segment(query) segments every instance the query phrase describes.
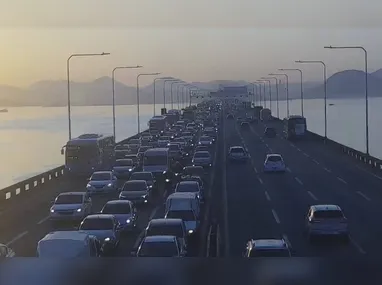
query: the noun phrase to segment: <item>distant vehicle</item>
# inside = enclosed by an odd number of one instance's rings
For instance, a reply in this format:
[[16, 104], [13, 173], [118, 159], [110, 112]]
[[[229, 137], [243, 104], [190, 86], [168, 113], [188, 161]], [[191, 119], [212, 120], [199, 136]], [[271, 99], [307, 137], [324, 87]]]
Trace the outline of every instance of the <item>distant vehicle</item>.
[[266, 122], [271, 120], [272, 118], [272, 114], [270, 109], [265, 108], [260, 111], [260, 117], [261, 121]]
[[61, 154], [65, 154], [65, 166], [69, 173], [78, 176], [89, 176], [95, 171], [101, 170], [109, 167], [111, 162], [114, 157], [114, 150], [115, 144], [114, 137], [112, 136], [97, 134], [84, 134], [76, 138], [70, 139], [61, 150]]
[[245, 121], [241, 123], [240, 126], [242, 129], [246, 130], [250, 129], [250, 126], [248, 122], [246, 121]]
[[241, 146], [233, 146], [232, 148], [231, 146], [228, 153], [229, 159], [232, 162], [247, 162], [248, 160], [248, 155], [245, 149]]
[[136, 209], [132, 202], [128, 200], [111, 200], [106, 203], [102, 209], [100, 213], [105, 214], [113, 215], [117, 220], [119, 222], [121, 231], [129, 231], [135, 229], [137, 225], [138, 214]]
[[6, 258], [15, 257], [15, 253], [12, 249], [7, 246], [3, 244], [0, 244], [0, 258]]
[[127, 147], [122, 149], [120, 148], [119, 148], [115, 150], [115, 158], [116, 160], [120, 159], [124, 159], [128, 157], [131, 153], [129, 148]]
[[328, 235], [332, 236], [334, 235], [343, 238], [344, 241], [349, 241], [348, 221], [341, 209], [338, 205], [314, 205], [310, 207], [310, 208], [306, 217], [306, 227], [309, 238], [311, 241], [315, 237]]
[[90, 178], [88, 183], [86, 187], [87, 193], [89, 193], [89, 195], [98, 194], [110, 194], [115, 193], [118, 187], [117, 184], [117, 178], [113, 173], [112, 171], [97, 171], [99, 172], [94, 172]]
[[169, 211], [166, 212], [165, 217], [166, 219], [169, 218], [181, 219], [184, 222], [186, 230], [188, 234], [194, 237], [196, 234], [199, 228], [200, 223], [197, 219], [196, 214], [191, 208], [192, 207], [177, 208], [171, 207]]
[[204, 170], [202, 166], [185, 166], [183, 170], [183, 175], [188, 176], [198, 176], [204, 179]]
[[231, 114], [229, 114], [225, 117], [228, 119], [232, 119], [235, 117]]
[[156, 135], [161, 133], [168, 129], [169, 125], [168, 120], [166, 116], [155, 116], [151, 118], [148, 123], [149, 131], [152, 135]]
[[265, 136], [269, 138], [273, 138], [276, 137], [276, 132], [275, 128], [270, 127], [266, 127], [264, 133]]
[[59, 194], [54, 201], [50, 209], [50, 213], [49, 218], [52, 221], [74, 221], [81, 222], [87, 215], [91, 214], [92, 210], [92, 201], [90, 197], [84, 192], [65, 192]]
[[209, 152], [207, 151], [197, 151], [199, 152], [195, 152], [194, 157], [193, 155], [192, 162], [193, 166], [202, 166], [203, 168], [207, 168], [212, 166], [212, 158]]
[[147, 150], [144, 155], [143, 166], [143, 171], [148, 172], [152, 172], [156, 180], [162, 180], [166, 183], [171, 183], [171, 174], [170, 176], [171, 161], [168, 148], [152, 148], [154, 149]]
[[145, 172], [141, 171], [143, 172], [136, 172], [134, 173], [130, 176], [130, 180], [142, 180], [146, 181], [146, 183], [150, 189], [156, 188], [156, 181], [152, 173], [150, 172]]
[[286, 118], [284, 118], [283, 122], [284, 126], [283, 130], [284, 134], [284, 137], [289, 140], [294, 139], [303, 138], [307, 133], [307, 129], [306, 118], [300, 116], [294, 115], [296, 116], [290, 116]]
[[264, 172], [284, 172], [286, 171], [286, 167], [283, 159], [281, 155], [279, 154], [268, 154], [266, 157], [264, 164]]
[[151, 197], [150, 189], [145, 180], [130, 180], [126, 182], [125, 183], [122, 188], [119, 197], [119, 199], [124, 200], [128, 200], [134, 203], [135, 205], [140, 204], [145, 204], [149, 203]]
[[200, 151], [208, 151], [211, 149], [207, 146], [203, 145], [199, 145], [195, 148], [195, 152]]
[[131, 159], [117, 159], [115, 163], [113, 168], [113, 172], [116, 177], [119, 178], [128, 178], [135, 169], [136, 167], [133, 160]]
[[149, 236], [144, 238], [141, 243], [136, 254], [137, 257], [184, 257], [186, 253], [179, 242], [176, 236], [163, 235], [157, 236]]
[[188, 180], [186, 181], [182, 181], [177, 184], [175, 189], [175, 193], [180, 193], [185, 192], [196, 193], [197, 197], [201, 200], [202, 200], [202, 191], [199, 185], [199, 182], [197, 181]]
[[289, 247], [285, 240], [281, 239], [260, 239], [258, 240], [252, 240], [247, 243], [247, 247], [244, 254], [244, 257], [252, 258], [253, 257], [292, 257], [291, 252]]
[[207, 146], [212, 146], [213, 144], [213, 139], [211, 137], [207, 136], [201, 136], [199, 140], [198, 145]]

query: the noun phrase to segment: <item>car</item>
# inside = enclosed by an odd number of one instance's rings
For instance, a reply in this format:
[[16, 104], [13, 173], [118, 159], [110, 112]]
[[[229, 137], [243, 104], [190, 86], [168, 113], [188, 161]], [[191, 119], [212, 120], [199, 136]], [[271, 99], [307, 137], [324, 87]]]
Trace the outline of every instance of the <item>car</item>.
[[202, 166], [187, 166], [183, 168], [183, 171], [182, 176], [198, 176], [204, 179], [204, 170]]
[[150, 236], [143, 238], [136, 253], [136, 257], [184, 257], [186, 253], [179, 242], [176, 236], [162, 235], [158, 235], [154, 236]]
[[286, 170], [285, 162], [280, 154], [267, 154], [264, 164], [264, 172], [285, 172]]
[[131, 175], [129, 180], [142, 180], [146, 181], [147, 186], [148, 184], [149, 189], [154, 189], [157, 187], [155, 178], [151, 172], [147, 172], [141, 171], [143, 172], [136, 172]]
[[201, 188], [198, 181], [188, 180], [183, 180], [176, 185], [175, 189], [175, 193], [182, 192], [187, 192], [196, 193], [198, 198], [201, 200], [202, 200], [202, 196], [203, 196]]
[[76, 221], [81, 222], [87, 215], [91, 214], [92, 210], [92, 199], [88, 196], [86, 192], [65, 192], [59, 194], [53, 202], [53, 204], [50, 209], [49, 221], [50, 220], [55, 222], [60, 221]]
[[208, 168], [212, 166], [212, 158], [209, 152], [207, 151], [196, 151], [192, 159], [192, 162], [193, 166], [201, 166], [204, 168]]
[[248, 122], [246, 120], [245, 122], [241, 122], [241, 123], [240, 125], [241, 129], [245, 129], [246, 130], [250, 129], [250, 126]]
[[234, 147], [230, 147], [228, 154], [229, 160], [232, 162], [247, 162], [248, 160], [248, 154], [244, 147], [240, 146], [232, 146]]
[[118, 188], [117, 183], [117, 178], [112, 171], [98, 171], [93, 173], [91, 177], [88, 179], [88, 183], [86, 187], [87, 193], [89, 193], [89, 195], [100, 194], [112, 194], [116, 192]]
[[321, 236], [336, 236], [341, 237], [345, 242], [349, 241], [348, 221], [340, 207], [337, 205], [324, 204], [322, 205], [314, 205], [310, 206], [308, 213], [306, 217], [306, 228], [309, 239], [312, 240], [316, 237]]
[[[170, 208], [170, 210], [166, 212], [164, 218], [169, 219], [167, 218], [172, 218], [179, 219], [183, 220], [187, 232], [189, 237], [191, 238], [191, 237], [195, 238], [197, 235], [198, 230], [200, 224], [193, 209], [189, 207], [191, 205], [187, 205], [189, 206], [181, 208], [177, 207], [176, 209]], [[194, 195], [196, 194], [193, 194], [189, 193], [189, 194]]]
[[129, 180], [124, 184], [119, 195], [119, 199], [122, 200], [128, 200], [132, 201], [135, 205], [146, 204], [150, 203], [151, 193], [150, 189], [145, 180]]
[[208, 151], [211, 149], [207, 146], [203, 145], [199, 145], [195, 148], [195, 152], [200, 151]]
[[121, 148], [116, 149], [115, 152], [115, 157], [118, 161], [118, 159], [123, 159], [128, 158], [126, 157], [130, 154], [130, 150], [127, 148], [122, 148], [122, 145]]
[[212, 146], [213, 144], [213, 138], [212, 138], [208, 136], [201, 136], [199, 139], [198, 145], [207, 146]]
[[229, 114], [225, 117], [228, 119], [232, 119], [235, 117], [231, 114]]
[[105, 204], [100, 212], [102, 214], [107, 214], [112, 215], [116, 218], [119, 223], [121, 231], [129, 231], [135, 229], [137, 225], [138, 214], [136, 209], [132, 202], [128, 200], [111, 200]]
[[170, 144], [171, 138], [168, 136], [162, 136], [158, 138], [157, 145], [159, 147], [166, 147], [169, 142]]
[[132, 159], [128, 159], [124, 158], [126, 159], [118, 159], [116, 160], [112, 170], [113, 174], [119, 179], [124, 178], [128, 178], [135, 169], [136, 167], [133, 160]]
[[237, 121], [239, 124], [243, 122], [244, 120], [244, 118], [239, 116], [238, 118], [237, 116]]
[[269, 138], [273, 138], [276, 137], [276, 133], [277, 135], [275, 128], [271, 127], [266, 127], [264, 133], [265, 136]]
[[104, 214], [94, 214], [86, 217], [81, 223], [79, 227], [79, 232], [85, 232], [96, 237], [101, 243], [102, 249], [103, 247], [103, 252], [108, 253], [114, 252], [118, 248], [120, 241], [120, 237], [121, 227], [114, 215]]
[[150, 220], [145, 230], [145, 237], [150, 236], [166, 235], [175, 236], [179, 239], [178, 240], [184, 249], [187, 249], [187, 234], [184, 223], [181, 219], [169, 219], [159, 218]]
[[173, 142], [174, 143], [178, 143], [181, 147], [183, 150], [188, 144], [188, 140], [183, 137], [178, 137], [174, 139]]
[[0, 244], [0, 259], [2, 258], [6, 258], [15, 257], [15, 252], [10, 248], [6, 245], [2, 244]]
[[251, 240], [247, 242], [247, 246], [244, 253], [244, 257], [250, 258], [255, 257], [292, 257], [291, 251], [289, 247], [287, 242], [283, 239], [259, 239], [257, 240]]

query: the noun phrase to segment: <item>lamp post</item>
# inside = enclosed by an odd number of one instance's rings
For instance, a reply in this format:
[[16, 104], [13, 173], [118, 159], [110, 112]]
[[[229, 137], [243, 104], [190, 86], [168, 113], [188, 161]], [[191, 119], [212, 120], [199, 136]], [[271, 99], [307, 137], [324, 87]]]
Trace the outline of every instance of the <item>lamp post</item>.
[[175, 81], [171, 82], [170, 87], [170, 91], [171, 105], [171, 109], [173, 109], [173, 102], [174, 104], [173, 97], [173, 84], [177, 84], [183, 82], [180, 80]]
[[289, 79], [287, 74], [283, 73], [271, 73], [268, 75], [275, 76], [285, 76], [286, 80], [286, 88], [287, 110], [287, 117], [289, 117]]
[[135, 66], [121, 66], [115, 67], [112, 71], [112, 97], [113, 115], [113, 133], [114, 139], [116, 142], [116, 120], [115, 101], [115, 74], [116, 70], [123, 69], [130, 69], [141, 68], [144, 66], [140, 66], [139, 65]]
[[74, 54], [70, 55], [67, 60], [67, 95], [68, 115], [68, 124], [69, 140], [71, 140], [71, 106], [70, 87], [70, 59], [74, 57], [86, 57], [99, 56], [103, 56], [110, 55], [110, 53], [107, 53], [104, 52], [100, 53], [90, 53]]
[[276, 83], [276, 93], [277, 109], [277, 116], [279, 119], [279, 93], [278, 82], [278, 78], [276, 77], [263, 77], [266, 79], [274, 79]]
[[[264, 108], [266, 108], [266, 100], [265, 96], [266, 92], [265, 89], [265, 85], [266, 85], [264, 81], [258, 81], [260, 80], [256, 81], [259, 85], [260, 83], [260, 95], [261, 93], [261, 87], [263, 87], [263, 100]], [[261, 100], [260, 103], [261, 105]]]
[[166, 108], [166, 88], [165, 90], [166, 84], [167, 82], [178, 81], [180, 80], [173, 78], [169, 79], [164, 80], [163, 89], [163, 104], [164, 104], [163, 108]]
[[301, 115], [304, 116], [304, 105], [303, 88], [303, 73], [301, 69], [293, 68], [294, 69], [289, 68], [287, 69], [278, 69], [281, 71], [296, 71], [300, 72], [300, 92], [301, 108]]
[[137, 75], [137, 112], [138, 128], [138, 135], [140, 132], [140, 111], [139, 94], [139, 77], [142, 76], [153, 76], [161, 74], [157, 72], [158, 73], [142, 73]]
[[301, 64], [321, 64], [323, 67], [324, 86], [324, 136], [326, 140], [327, 138], [327, 80], [326, 69], [326, 65], [323, 61], [315, 60], [299, 60], [294, 62]]
[[156, 81], [158, 80], [162, 80], [173, 79], [170, 77], [162, 77], [160, 78], [155, 78], [153, 82], [153, 104], [154, 102], [153, 106], [154, 104], [153, 114], [155, 117], [156, 111]]
[[267, 79], [264, 77], [262, 77], [261, 80], [268, 82], [269, 93], [270, 109], [271, 111], [272, 109], [272, 103], [271, 88], [271, 81]]
[[363, 50], [364, 54], [365, 76], [365, 122], [366, 142], [366, 152], [368, 156], [369, 154], [369, 121], [368, 92], [368, 60], [367, 51], [364, 47], [360, 46], [326, 46], [323, 48], [330, 49], [358, 49]]

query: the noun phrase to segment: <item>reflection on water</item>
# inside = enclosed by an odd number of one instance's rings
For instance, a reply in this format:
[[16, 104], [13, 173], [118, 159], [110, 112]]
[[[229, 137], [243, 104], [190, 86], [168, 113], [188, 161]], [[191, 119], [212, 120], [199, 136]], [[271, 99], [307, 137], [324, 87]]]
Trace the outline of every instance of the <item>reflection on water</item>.
[[[20, 107], [18, 108], [9, 108], [9, 113], [0, 113], [0, 155], [1, 159], [0, 189], [16, 182], [63, 164], [64, 160], [60, 153], [61, 147], [66, 143], [68, 136], [68, 130], [67, 111], [66, 107]], [[335, 104], [327, 107], [328, 119], [328, 137], [348, 145], [361, 151], [365, 151], [365, 109], [364, 100], [328, 100], [328, 104]], [[72, 137], [77, 136], [86, 132], [99, 133], [112, 133], [112, 106], [99, 106], [95, 107], [72, 107]], [[382, 98], [370, 98], [370, 151], [372, 155], [382, 158], [382, 134], [379, 130], [378, 124], [382, 121], [382, 116], [379, 111], [382, 107]], [[116, 106], [116, 129], [117, 141], [135, 134], [137, 129], [136, 106]], [[320, 134], [324, 134], [324, 107], [322, 98], [312, 100], [305, 100], [305, 115], [307, 119], [308, 129]], [[147, 129], [147, 122], [152, 115], [152, 105], [141, 105], [141, 130]], [[291, 100], [290, 105], [290, 114], [300, 114], [300, 100]], [[279, 107], [280, 117], [284, 117], [286, 113], [286, 102], [280, 102]], [[273, 115], [276, 115], [276, 102], [272, 102]], [[156, 114], [160, 114], [161, 105], [156, 107]]]

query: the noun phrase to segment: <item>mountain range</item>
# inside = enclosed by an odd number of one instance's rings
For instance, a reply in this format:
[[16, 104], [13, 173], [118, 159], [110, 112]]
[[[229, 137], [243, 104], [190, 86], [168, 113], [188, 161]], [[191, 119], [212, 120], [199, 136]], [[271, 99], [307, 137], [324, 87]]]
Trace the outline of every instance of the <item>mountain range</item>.
[[[25, 106], [67, 106], [67, 81], [63, 80], [59, 81], [47, 80], [37, 82], [26, 88], [21, 88], [5, 85], [0, 85], [0, 106], [6, 107]], [[100, 105], [112, 105], [112, 82], [110, 77], [102, 77], [90, 82], [71, 82], [71, 104], [77, 106]], [[357, 70], [347, 70], [336, 73], [327, 79], [327, 90], [328, 98], [360, 98], [364, 96], [365, 88], [365, 72]], [[136, 92], [136, 87], [128, 86], [115, 80], [115, 101], [117, 105], [132, 105], [137, 103]], [[378, 97], [382, 95], [382, 68], [368, 75], [369, 97]], [[217, 90], [221, 85], [226, 86], [239, 86], [250, 84], [245, 81], [216, 80], [207, 82], [190, 82], [195, 86], [208, 90], [213, 91]], [[324, 95], [324, 86], [322, 82], [304, 82], [304, 98], [322, 98]], [[140, 103], [145, 104], [149, 104], [153, 103], [153, 83], [147, 86], [140, 87]], [[300, 83], [289, 83], [289, 99], [300, 98]], [[156, 87], [156, 102], [163, 102], [163, 83], [157, 80]], [[279, 98], [284, 100], [285, 96], [284, 88], [286, 84], [282, 84], [279, 88]], [[170, 102], [169, 84], [167, 84], [166, 101]], [[174, 85], [173, 92], [173, 100], [177, 102], [176, 89]], [[276, 92], [273, 84], [272, 89], [273, 94]]]

